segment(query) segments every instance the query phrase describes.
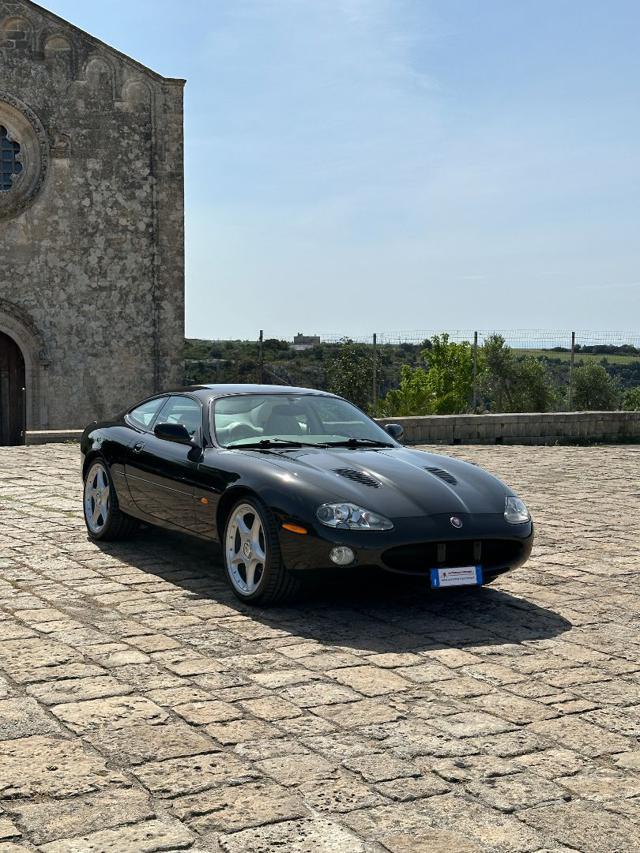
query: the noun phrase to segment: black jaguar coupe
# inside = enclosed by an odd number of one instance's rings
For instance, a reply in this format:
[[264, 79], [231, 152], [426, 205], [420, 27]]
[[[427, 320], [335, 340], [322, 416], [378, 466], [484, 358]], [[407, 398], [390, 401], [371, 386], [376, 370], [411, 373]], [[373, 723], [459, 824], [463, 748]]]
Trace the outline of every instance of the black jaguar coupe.
[[532, 548], [533, 526], [527, 507], [504, 483], [476, 466], [449, 457], [406, 448], [399, 443], [403, 429], [396, 424], [382, 428], [345, 399], [323, 392], [279, 386], [249, 385], [208, 385], [157, 395], [134, 406], [110, 421], [90, 424], [82, 435], [83, 507], [89, 537], [100, 541], [128, 536], [142, 522], [189, 533], [221, 544], [226, 577], [241, 601], [264, 605], [291, 597], [305, 571], [327, 569], [374, 571], [379, 570], [420, 577], [429, 588], [483, 584], [526, 561]]

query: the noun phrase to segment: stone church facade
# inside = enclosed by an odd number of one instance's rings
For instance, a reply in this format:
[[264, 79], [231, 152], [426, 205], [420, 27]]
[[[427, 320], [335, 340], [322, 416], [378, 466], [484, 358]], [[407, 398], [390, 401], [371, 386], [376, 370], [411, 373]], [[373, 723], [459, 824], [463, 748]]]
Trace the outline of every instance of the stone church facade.
[[183, 81], [164, 78], [28, 0], [0, 0], [0, 444], [22, 444], [25, 430], [69, 429], [113, 414], [141, 397], [182, 383], [184, 317]]

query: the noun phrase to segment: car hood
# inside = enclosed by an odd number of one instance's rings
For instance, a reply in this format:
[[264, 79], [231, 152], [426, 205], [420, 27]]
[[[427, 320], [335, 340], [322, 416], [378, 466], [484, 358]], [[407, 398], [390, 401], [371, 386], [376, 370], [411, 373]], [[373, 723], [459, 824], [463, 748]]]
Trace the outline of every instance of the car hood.
[[469, 514], [503, 513], [505, 496], [512, 493], [502, 482], [477, 466], [442, 455], [399, 447], [379, 450], [338, 448], [332, 449], [319, 448], [268, 452], [269, 463], [285, 469], [308, 486], [316, 486], [319, 500], [326, 502], [336, 500], [353, 502], [387, 516], [397, 518], [445, 513], [458, 514]]

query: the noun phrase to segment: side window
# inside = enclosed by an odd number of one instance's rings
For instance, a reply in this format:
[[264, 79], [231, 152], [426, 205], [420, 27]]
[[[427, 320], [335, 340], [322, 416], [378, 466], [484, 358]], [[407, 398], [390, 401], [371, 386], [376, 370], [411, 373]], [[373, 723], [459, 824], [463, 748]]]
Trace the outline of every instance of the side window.
[[192, 398], [180, 396], [172, 396], [163, 408], [158, 421], [162, 423], [181, 424], [184, 426], [192, 437], [200, 428], [202, 424], [202, 410], [200, 404]]
[[147, 401], [129, 412], [127, 418], [136, 426], [148, 430], [155, 416], [167, 399], [165, 396]]

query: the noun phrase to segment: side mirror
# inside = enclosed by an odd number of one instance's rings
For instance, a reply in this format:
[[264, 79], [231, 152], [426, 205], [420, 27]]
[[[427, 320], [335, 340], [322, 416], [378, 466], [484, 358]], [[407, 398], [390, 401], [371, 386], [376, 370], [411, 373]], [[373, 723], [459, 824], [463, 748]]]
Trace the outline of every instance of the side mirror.
[[187, 429], [183, 424], [171, 423], [158, 423], [154, 429], [154, 434], [157, 438], [181, 444], [192, 445], [192, 439]]
[[391, 423], [384, 426], [385, 431], [394, 439], [397, 441], [401, 440], [404, 434], [404, 428], [399, 424], [395, 424]]

